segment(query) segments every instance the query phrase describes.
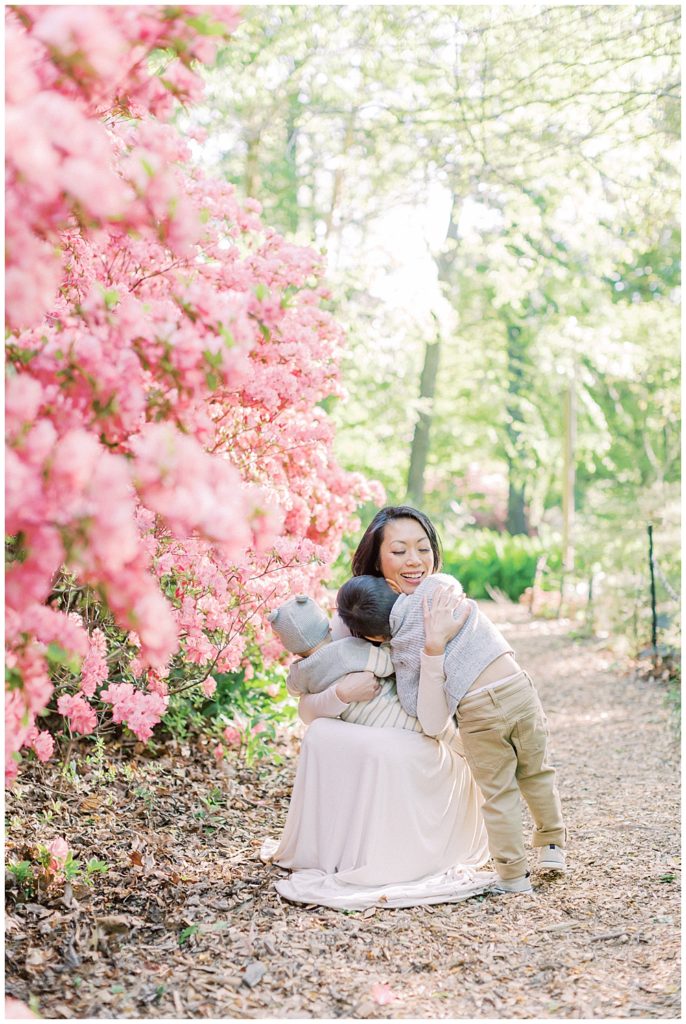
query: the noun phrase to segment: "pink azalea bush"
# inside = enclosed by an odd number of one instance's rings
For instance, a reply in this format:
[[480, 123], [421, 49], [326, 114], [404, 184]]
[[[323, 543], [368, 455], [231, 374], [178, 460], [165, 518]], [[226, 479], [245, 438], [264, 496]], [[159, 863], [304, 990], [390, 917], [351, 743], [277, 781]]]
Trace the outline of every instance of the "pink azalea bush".
[[[7, 623], [6, 778], [15, 778], [19, 749], [29, 746], [42, 761], [52, 755], [51, 737], [35, 723], [45, 709], [63, 714], [73, 733], [90, 734], [106, 713], [147, 742], [169, 704], [169, 680], [196, 671], [210, 697], [213, 673], [246, 668], [249, 644], [259, 644], [265, 659], [280, 656], [264, 613], [294, 590], [317, 592], [361, 501], [382, 498], [373, 484], [341, 470], [332, 457], [333, 429], [320, 401], [340, 392], [337, 364], [344, 338], [326, 309], [319, 254], [288, 242], [260, 221], [258, 201], [239, 202], [231, 184], [206, 178], [193, 167], [186, 142], [169, 122], [176, 101], [192, 102], [203, 89], [194, 62], [210, 62], [239, 19], [233, 6], [82, 6], [14, 6], [7, 16], [7, 232], [6, 531], [11, 538], [6, 590]], [[147, 57], [164, 50], [163, 70], [152, 75]], [[84, 599], [70, 604], [66, 592]]]

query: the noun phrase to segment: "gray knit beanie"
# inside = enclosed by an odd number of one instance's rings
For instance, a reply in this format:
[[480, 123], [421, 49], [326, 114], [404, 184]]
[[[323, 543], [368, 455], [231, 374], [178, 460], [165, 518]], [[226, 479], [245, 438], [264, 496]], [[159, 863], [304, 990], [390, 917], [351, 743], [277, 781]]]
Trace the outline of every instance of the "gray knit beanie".
[[320, 607], [309, 597], [300, 593], [269, 614], [268, 621], [286, 649], [295, 654], [302, 654], [317, 646], [327, 635], [330, 629], [329, 619]]

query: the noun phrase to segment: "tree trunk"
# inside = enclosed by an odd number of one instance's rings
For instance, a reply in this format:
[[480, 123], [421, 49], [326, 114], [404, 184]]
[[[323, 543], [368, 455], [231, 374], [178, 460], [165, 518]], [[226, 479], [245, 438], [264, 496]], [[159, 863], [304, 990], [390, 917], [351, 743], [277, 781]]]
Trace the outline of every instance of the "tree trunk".
[[522, 475], [521, 465], [524, 455], [521, 433], [521, 425], [523, 421], [520, 405], [520, 399], [525, 381], [524, 363], [526, 358], [526, 341], [521, 328], [512, 322], [507, 322], [507, 364], [508, 392], [506, 433], [508, 441], [508, 498], [507, 529], [510, 534], [528, 534], [528, 524], [526, 510], [526, 485]]
[[436, 338], [426, 343], [423, 366], [420, 381], [420, 411], [415, 427], [411, 449], [407, 489], [407, 501], [417, 506], [423, 502], [424, 494], [424, 480], [430, 445], [430, 434], [437, 378], [440, 359], [441, 335], [437, 333]]
[[289, 99], [286, 124], [284, 160], [285, 180], [284, 211], [288, 231], [293, 234], [297, 233], [300, 217], [298, 197], [299, 180], [298, 175], [298, 140], [300, 108], [300, 102], [297, 94], [292, 94]]
[[[340, 199], [344, 178], [343, 159], [341, 159], [334, 173], [330, 203], [325, 218], [326, 238], [329, 239], [333, 228], [333, 221]], [[354, 126], [357, 109], [353, 108], [347, 121], [342, 152], [342, 158], [350, 149], [354, 140]]]
[[[436, 328], [436, 334], [433, 340], [426, 343], [419, 392], [421, 406], [414, 432], [410, 455], [407, 490], [407, 501], [419, 506], [424, 501], [425, 474], [430, 448], [430, 434], [433, 415], [433, 410], [440, 359], [441, 337], [438, 316], [432, 314]], [[439, 280], [448, 294], [454, 283], [454, 264], [457, 254], [458, 225], [462, 199], [454, 188], [450, 219], [446, 239], [447, 245], [437, 258], [437, 267]]]
[[249, 197], [255, 197], [259, 189], [259, 154], [258, 156], [260, 136], [258, 132], [254, 132], [250, 129], [246, 136], [246, 142], [247, 148], [245, 164], [244, 183], [245, 194]]

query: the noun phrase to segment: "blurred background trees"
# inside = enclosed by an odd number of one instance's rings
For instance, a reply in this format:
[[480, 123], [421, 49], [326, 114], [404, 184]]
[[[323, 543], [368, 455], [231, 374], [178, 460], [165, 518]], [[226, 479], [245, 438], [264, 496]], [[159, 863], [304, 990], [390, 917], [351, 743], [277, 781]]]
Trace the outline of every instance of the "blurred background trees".
[[[425, 508], [441, 524], [452, 567], [475, 579], [517, 597], [532, 580], [536, 563], [545, 554], [551, 588], [566, 578], [571, 597], [591, 584], [612, 625], [639, 647], [647, 623], [647, 523], [654, 523], [663, 614], [673, 617], [678, 576], [679, 382], [678, 358], [680, 243], [678, 214], [679, 70], [679, 8], [675, 6], [294, 6], [246, 7], [243, 22], [209, 74], [205, 103], [181, 118], [209, 132], [196, 151], [202, 162], [263, 202], [268, 220], [293, 239], [326, 251], [334, 310], [349, 332], [344, 371], [347, 400], [326, 400], [338, 426], [337, 451], [343, 464], [382, 480], [390, 503], [408, 500]], [[497, 540], [515, 562], [498, 583], [492, 558]]]

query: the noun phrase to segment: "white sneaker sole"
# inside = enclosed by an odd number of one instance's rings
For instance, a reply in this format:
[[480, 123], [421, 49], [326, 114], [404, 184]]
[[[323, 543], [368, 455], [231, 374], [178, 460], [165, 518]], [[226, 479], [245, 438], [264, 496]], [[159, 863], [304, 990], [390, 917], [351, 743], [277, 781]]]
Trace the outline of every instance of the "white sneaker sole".
[[553, 871], [560, 873], [565, 873], [567, 869], [566, 865], [555, 862], [540, 861], [537, 865], [538, 870]]
[[517, 895], [532, 894], [534, 891], [532, 885], [525, 889], [507, 889], [499, 887], [497, 884], [492, 886], [489, 890], [492, 893], [502, 895]]

